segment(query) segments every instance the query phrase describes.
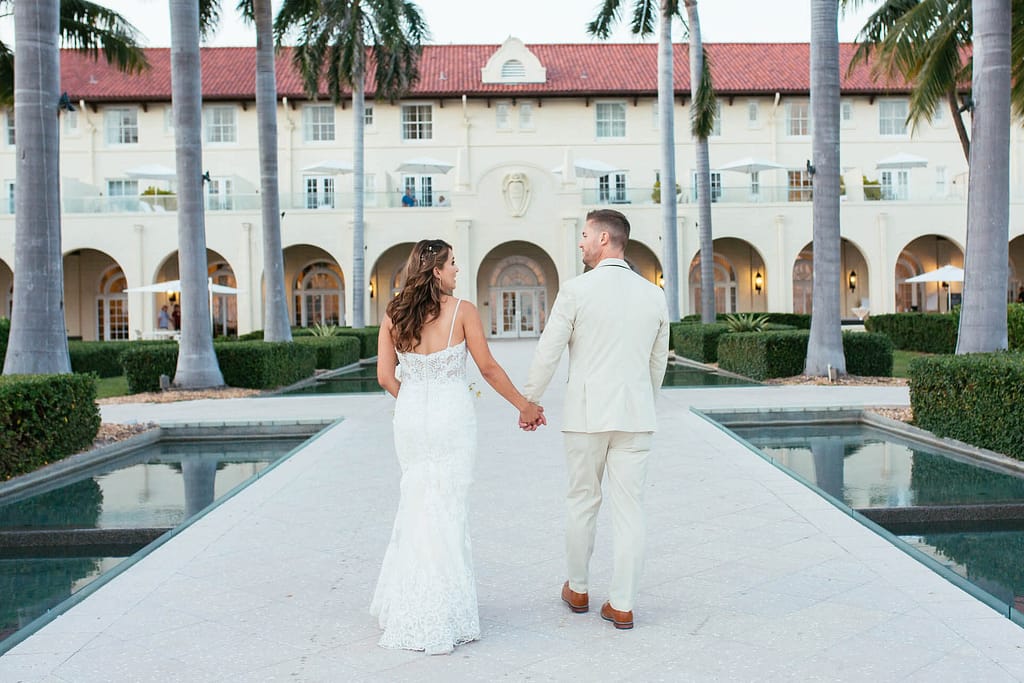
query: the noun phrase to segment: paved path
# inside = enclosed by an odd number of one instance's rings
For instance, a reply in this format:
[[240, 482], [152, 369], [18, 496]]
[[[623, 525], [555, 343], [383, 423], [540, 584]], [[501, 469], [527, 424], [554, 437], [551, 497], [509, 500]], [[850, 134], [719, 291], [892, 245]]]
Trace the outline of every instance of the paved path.
[[[526, 435], [516, 429], [514, 412], [486, 387], [478, 403], [480, 446], [472, 516], [483, 634], [481, 640], [441, 657], [377, 648], [378, 630], [367, 609], [396, 508], [399, 478], [390, 436], [391, 399], [382, 395], [201, 401], [186, 404], [104, 407], [107, 420], [217, 421], [345, 416], [343, 420], [243, 492], [231, 498], [0, 658], [0, 681], [419, 681], [744, 680], [997, 681], [1024, 680], [1024, 631], [906, 555], [688, 410], [691, 405], [705, 407], [906, 405], [905, 388], [808, 387], [664, 390], [648, 488], [649, 555], [633, 631], [617, 632], [595, 612], [573, 616], [557, 598], [564, 577], [562, 529], [564, 466], [557, 428]], [[593, 566], [592, 603], [602, 603], [610, 573], [610, 528], [603, 512]], [[493, 348], [514, 379], [523, 380], [533, 343], [498, 343]], [[559, 422], [562, 385], [557, 377], [545, 400], [553, 425]]]

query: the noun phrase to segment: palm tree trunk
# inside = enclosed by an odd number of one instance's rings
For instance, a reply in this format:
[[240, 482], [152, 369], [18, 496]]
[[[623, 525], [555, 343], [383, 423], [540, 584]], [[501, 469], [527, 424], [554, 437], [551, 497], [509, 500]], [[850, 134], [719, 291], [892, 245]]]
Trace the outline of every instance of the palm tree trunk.
[[265, 296], [264, 321], [264, 340], [275, 342], [292, 341], [288, 314], [281, 233], [280, 198], [279, 194], [276, 83], [271, 0], [253, 0], [257, 38], [256, 61], [256, 99], [261, 179], [261, 201]]
[[[365, 76], [356, 79], [352, 94], [354, 125], [353, 158], [353, 191], [354, 195], [353, 226], [353, 268], [351, 280], [348, 284], [352, 289], [353, 312], [351, 324], [353, 328], [361, 328], [365, 326], [365, 299], [366, 287], [365, 264], [364, 199], [364, 146]], [[362, 68], [357, 73], [364, 73]]]
[[811, 0], [810, 97], [812, 134], [813, 194], [813, 290], [811, 328], [804, 373], [814, 376], [826, 376], [829, 365], [840, 374], [846, 374], [845, 358], [842, 343], [840, 308], [840, 243], [839, 173], [839, 90], [838, 0]]
[[16, 155], [14, 297], [11, 328], [3, 374], [69, 373], [70, 369], [64, 313], [64, 288], [59, 185], [59, 138], [57, 105], [60, 89], [59, 36], [59, 0], [14, 3], [16, 43], [15, 76], [16, 89], [15, 108]]
[[[714, 265], [711, 208], [709, 151], [707, 136], [698, 136], [695, 143], [696, 153], [696, 181], [698, 212], [698, 228], [700, 245], [701, 317], [702, 323], [714, 323], [716, 319], [715, 300]], [[689, 58], [690, 68], [691, 102], [696, 103], [698, 99], [697, 94], [703, 78], [703, 50], [697, 5], [697, 0], [685, 1], [689, 34]]]
[[966, 160], [969, 164], [970, 158], [970, 141], [965, 127], [963, 121], [962, 114], [957, 97], [956, 87], [955, 85], [947, 92], [947, 101], [949, 106], [952, 119]]
[[224, 385], [212, 344], [212, 322], [209, 302], [202, 177], [201, 81], [199, 39], [199, 6], [195, 0], [170, 0], [171, 44], [171, 70], [176, 162], [178, 185], [178, 239], [181, 288], [182, 329], [174, 385], [185, 388], [200, 388]]
[[680, 319], [679, 300], [678, 229], [676, 189], [677, 185], [674, 134], [674, 85], [673, 50], [671, 35], [672, 16], [669, 11], [669, 1], [662, 0], [659, 23], [658, 84], [658, 105], [661, 141], [661, 193], [660, 197], [663, 239], [663, 273], [669, 319], [674, 321]]
[[965, 264], [964, 298], [957, 345], [957, 354], [1007, 349], [1007, 310], [1009, 191], [1010, 100], [1010, 60], [1011, 4], [1009, 0], [974, 0], [972, 7], [973, 29], [973, 66], [972, 87], [973, 111], [969, 170], [968, 225]]

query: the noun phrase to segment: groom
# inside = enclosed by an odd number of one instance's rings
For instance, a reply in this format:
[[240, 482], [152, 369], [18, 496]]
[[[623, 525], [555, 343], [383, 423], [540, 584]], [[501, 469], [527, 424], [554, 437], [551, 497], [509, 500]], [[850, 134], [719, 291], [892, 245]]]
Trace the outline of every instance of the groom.
[[631, 227], [623, 213], [608, 209], [589, 212], [579, 245], [584, 264], [592, 270], [562, 284], [535, 353], [523, 394], [532, 402], [538, 402], [557, 367], [564, 348], [569, 348], [569, 376], [565, 402], [563, 431], [568, 470], [567, 517], [567, 551], [568, 579], [562, 589], [562, 598], [574, 613], [589, 610], [589, 562], [593, 551], [597, 513], [602, 501], [602, 480], [607, 470], [614, 543], [613, 573], [608, 602], [601, 607], [601, 616], [619, 629], [632, 629], [634, 604], [643, 563], [646, 527], [642, 506], [647, 459], [656, 422], [655, 403], [667, 365], [669, 326], [665, 292], [633, 271], [623, 258]]

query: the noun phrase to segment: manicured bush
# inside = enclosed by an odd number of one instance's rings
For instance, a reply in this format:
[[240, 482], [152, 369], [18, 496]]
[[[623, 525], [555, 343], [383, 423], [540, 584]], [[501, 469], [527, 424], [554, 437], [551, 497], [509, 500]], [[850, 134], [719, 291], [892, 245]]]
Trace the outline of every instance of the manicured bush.
[[316, 349], [316, 369], [335, 369], [358, 362], [360, 357], [360, 339], [354, 336], [304, 336], [295, 339], [294, 343], [308, 345]]
[[10, 320], [7, 318], [0, 317], [0, 369], [1, 369], [6, 356], [6, 352], [10, 330]]
[[915, 424], [941, 437], [953, 438], [976, 446], [993, 450], [1018, 459], [1024, 459], [1024, 357], [1018, 352], [920, 357], [912, 360], [908, 368], [911, 405], [913, 409]]
[[316, 367], [317, 350], [313, 345], [290, 342], [266, 342], [248, 341], [214, 345], [218, 363], [227, 386], [257, 389], [268, 389], [288, 385], [312, 376]]
[[92, 341], [69, 341], [68, 347], [72, 371], [79, 374], [94, 373], [100, 377], [115, 377], [123, 374], [121, 359], [122, 354], [133, 345], [140, 344], [167, 343], [165, 342], [114, 342]]
[[[796, 329], [810, 329], [810, 322], [811, 316], [807, 314], [768, 312], [757, 314], [767, 316], [770, 323], [775, 323], [790, 326]], [[681, 318], [681, 322], [688, 323], [701, 322], [701, 314], [690, 314]], [[716, 320], [720, 322], [724, 320], [728, 314], [719, 312], [716, 316]]]
[[719, 338], [729, 333], [728, 328], [724, 323], [703, 324], [699, 323], [684, 323], [671, 325], [671, 346], [677, 355], [701, 362], [708, 363], [715, 363], [718, 359], [718, 352]]
[[1007, 321], [1008, 327], [1008, 348], [1011, 350], [1024, 350], [1024, 304], [1010, 303], [1008, 307]]
[[927, 313], [897, 313], [891, 314], [870, 315], [865, 321], [865, 330], [884, 334], [890, 338], [897, 349], [942, 354], [952, 354], [955, 350], [957, 335], [957, 320], [952, 314]]
[[360, 358], [370, 358], [377, 355], [378, 336], [379, 332], [379, 326], [367, 326], [362, 328], [340, 327], [336, 333], [339, 336], [352, 336], [360, 339]]
[[758, 380], [802, 374], [805, 364], [809, 332], [802, 330], [773, 332], [729, 333], [721, 336], [718, 342], [717, 354], [719, 368]]
[[61, 374], [57, 375], [17, 375], [0, 377], [0, 481], [31, 471], [89, 447], [97, 434], [100, 426], [100, 413], [95, 401], [95, 378], [91, 375]]
[[891, 376], [893, 367], [893, 342], [885, 335], [877, 333], [847, 331], [843, 333], [843, 347], [847, 374], [863, 376]]
[[178, 345], [175, 343], [136, 345], [127, 349], [122, 353], [121, 362], [124, 373], [127, 379], [128, 391], [132, 394], [145, 392], [160, 391], [159, 377], [164, 374], [173, 379], [176, 370], [178, 351]]

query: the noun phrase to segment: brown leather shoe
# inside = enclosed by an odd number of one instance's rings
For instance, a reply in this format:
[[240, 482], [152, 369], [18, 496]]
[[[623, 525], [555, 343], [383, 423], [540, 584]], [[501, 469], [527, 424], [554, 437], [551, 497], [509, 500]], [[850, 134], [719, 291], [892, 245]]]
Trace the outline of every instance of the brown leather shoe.
[[616, 629], [633, 629], [633, 615], [632, 611], [622, 611], [614, 609], [609, 602], [605, 602], [601, 609], [601, 617], [606, 620], [612, 622]]
[[570, 589], [568, 580], [562, 587], [561, 599], [568, 605], [572, 612], [577, 613], [586, 613], [589, 609], [588, 593], [578, 593]]

